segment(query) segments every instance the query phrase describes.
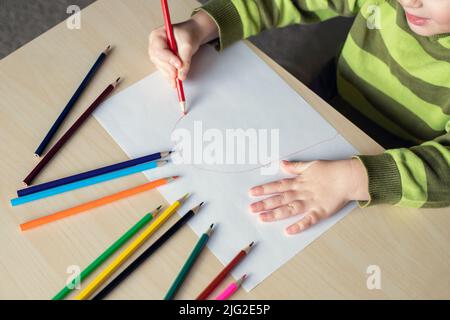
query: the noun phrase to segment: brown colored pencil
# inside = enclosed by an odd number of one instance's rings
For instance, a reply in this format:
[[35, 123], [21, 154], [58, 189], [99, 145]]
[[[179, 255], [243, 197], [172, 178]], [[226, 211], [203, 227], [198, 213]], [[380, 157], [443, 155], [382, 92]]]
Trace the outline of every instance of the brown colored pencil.
[[88, 118], [96, 109], [111, 93], [120, 81], [120, 76], [115, 82], [109, 85], [89, 107], [75, 122], [66, 132], [55, 144], [42, 159], [23, 181], [26, 185], [30, 185], [42, 170], [51, 160], [62, 147], [74, 134], [85, 122]]
[[240, 263], [247, 255], [253, 246], [255, 242], [251, 242], [248, 246], [240, 251], [228, 264], [214, 279], [198, 296], [195, 300], [206, 300], [208, 297], [220, 284], [236, 265]]

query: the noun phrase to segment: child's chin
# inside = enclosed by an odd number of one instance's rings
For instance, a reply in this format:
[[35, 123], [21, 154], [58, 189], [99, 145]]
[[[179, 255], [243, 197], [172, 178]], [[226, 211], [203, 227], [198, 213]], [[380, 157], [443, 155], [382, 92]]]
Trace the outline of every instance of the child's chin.
[[432, 29], [426, 26], [419, 26], [412, 24], [408, 22], [408, 24], [411, 30], [415, 33], [421, 36], [432, 36], [436, 34]]

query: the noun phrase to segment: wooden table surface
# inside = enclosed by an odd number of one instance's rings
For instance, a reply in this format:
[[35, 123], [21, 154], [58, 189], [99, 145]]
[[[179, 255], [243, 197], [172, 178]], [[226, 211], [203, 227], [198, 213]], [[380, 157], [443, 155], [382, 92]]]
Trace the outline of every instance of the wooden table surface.
[[[118, 76], [126, 78], [117, 91], [122, 90], [154, 71], [147, 55], [147, 40], [149, 31], [163, 24], [159, 0], [99, 0], [81, 12], [81, 30], [69, 30], [64, 22], [0, 61], [0, 151], [2, 155], [0, 166], [0, 299], [49, 299], [66, 283], [68, 267], [75, 264], [83, 268], [149, 210], [165, 201], [157, 191], [152, 191], [70, 218], [23, 233], [19, 231], [18, 225], [22, 222], [145, 182], [145, 177], [141, 174], [13, 208], [8, 204], [17, 189], [22, 187], [21, 181], [37, 162], [33, 155], [34, 150], [97, 56], [110, 43], [115, 49], [74, 109], [60, 134], [73, 122], [104, 87]], [[243, 299], [374, 298], [450, 298], [450, 209], [427, 210], [405, 209], [382, 205], [366, 209], [356, 209], [248, 294], [242, 290], [234, 297]], [[191, 229], [184, 228], [168, 244], [109, 296], [115, 299], [161, 299], [198, 238]], [[38, 183], [124, 160], [126, 156], [95, 119], [91, 118], [37, 179]], [[382, 148], [256, 48], [258, 54], [363, 154], [381, 153]], [[207, 249], [176, 298], [194, 298], [222, 267], [219, 261]], [[197, 4], [194, 0], [170, 1], [173, 22], [186, 19]], [[381, 290], [369, 290], [366, 285], [367, 275], [366, 270], [369, 265], [378, 265], [381, 271]]]

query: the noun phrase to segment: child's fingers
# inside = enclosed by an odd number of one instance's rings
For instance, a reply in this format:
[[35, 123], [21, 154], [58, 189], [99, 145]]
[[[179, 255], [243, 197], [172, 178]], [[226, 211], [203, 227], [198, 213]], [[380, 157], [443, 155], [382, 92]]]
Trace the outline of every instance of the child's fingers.
[[160, 70], [172, 86], [175, 84], [175, 80], [177, 76], [177, 70], [172, 66], [166, 63], [163, 63], [158, 60], [155, 64], [155, 65], [159, 71]]
[[166, 77], [171, 87], [174, 89], [176, 88], [176, 78], [173, 78], [168, 75]]
[[164, 70], [166, 74], [167, 74], [170, 79], [176, 79], [177, 77], [177, 72], [176, 68], [169, 64], [165, 63], [160, 63], [159, 66], [160, 69]]
[[169, 63], [178, 69], [180, 69], [182, 65], [180, 58], [175, 55], [170, 49], [168, 45], [166, 36], [164, 31], [158, 29], [151, 33], [149, 39], [149, 43], [148, 54], [152, 62], [156, 63], [155, 59], [156, 60]]
[[294, 177], [290, 179], [284, 179], [273, 182], [272, 182], [251, 188], [249, 192], [251, 196], [258, 196], [267, 195], [284, 192], [287, 191], [292, 190], [295, 182], [295, 181]]
[[305, 230], [309, 228], [313, 225], [320, 221], [320, 216], [314, 211], [310, 211], [312, 212], [307, 213], [302, 219], [286, 228], [286, 232], [289, 234], [296, 234]]
[[284, 172], [291, 174], [297, 174], [297, 175], [302, 173], [310, 167], [316, 161], [306, 162], [292, 162], [284, 160], [281, 163], [281, 167]]
[[163, 74], [164, 76], [168, 81], [172, 88], [175, 88], [176, 86], [175, 78], [173, 74], [173, 73], [168, 72], [165, 68], [161, 67], [162, 68], [158, 68]]
[[193, 53], [193, 49], [192, 46], [188, 45], [183, 45], [185, 46], [180, 46], [179, 51], [179, 56], [182, 61], [182, 65], [181, 68], [177, 68], [179, 69], [178, 75], [179, 79], [183, 81], [186, 80], [187, 75], [190, 69], [191, 61]]
[[278, 195], [262, 200], [251, 204], [250, 207], [251, 212], [259, 212], [273, 209], [290, 203], [295, 200], [300, 200], [300, 196], [301, 196], [299, 192], [290, 190], [282, 193]]
[[282, 206], [270, 211], [262, 213], [259, 216], [260, 219], [265, 222], [269, 222], [288, 218], [305, 212], [306, 208], [305, 202], [300, 200], [296, 200], [286, 205]]
[[155, 60], [157, 60], [161, 63], [165, 63], [169, 64], [178, 69], [182, 68], [182, 63], [180, 59], [175, 54], [174, 55], [170, 49], [165, 49], [159, 48], [158, 50], [154, 50], [151, 54], [150, 56], [152, 61], [155, 63]]

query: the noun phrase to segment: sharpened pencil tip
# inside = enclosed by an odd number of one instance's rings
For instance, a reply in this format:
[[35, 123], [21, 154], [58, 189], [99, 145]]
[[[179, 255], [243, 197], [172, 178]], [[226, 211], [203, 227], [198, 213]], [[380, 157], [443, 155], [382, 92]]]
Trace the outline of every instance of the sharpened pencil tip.
[[113, 45], [108, 45], [104, 51], [102, 52], [107, 55], [108, 54], [109, 54], [113, 47], [111, 46]]
[[196, 215], [200, 209], [204, 203], [205, 202], [201, 202], [201, 203], [192, 209], [193, 210]]
[[152, 213], [153, 218], [157, 216], [161, 211], [162, 205], [161, 205], [157, 207], [154, 211], [150, 212], [151, 215]]
[[178, 179], [178, 176], [173, 176], [169, 177], [166, 177], [165, 179], [167, 182], [168, 183], [172, 182]]
[[173, 181], [179, 178], [178, 176], [173, 176], [165, 178], [167, 182], [168, 183]]
[[244, 282], [247, 277], [247, 274], [244, 274], [242, 277], [237, 280], [236, 284], [239, 286], [241, 286], [243, 282]]
[[171, 151], [164, 151], [166, 152], [161, 152], [160, 154], [161, 158], [164, 158], [168, 156], [173, 152]]
[[184, 203], [186, 200], [190, 195], [190, 193], [187, 193], [177, 201], [181, 202], [179, 203]]
[[247, 247], [243, 249], [247, 254], [248, 254], [253, 246], [254, 246], [255, 242], [253, 240]]
[[117, 87], [117, 85], [124, 79], [122, 77], [118, 77], [112, 85], [115, 87], [113, 88]]
[[160, 160], [158, 161], [157, 162], [157, 166], [159, 167], [164, 165], [170, 162], [167, 160]]
[[214, 229], [215, 224], [213, 222], [206, 231], [205, 234], [208, 234], [206, 235], [211, 236], [212, 233]]
[[182, 102], [181, 100], [180, 105], [183, 117], [184, 116], [187, 114], [186, 109], [186, 104], [183, 100]]

